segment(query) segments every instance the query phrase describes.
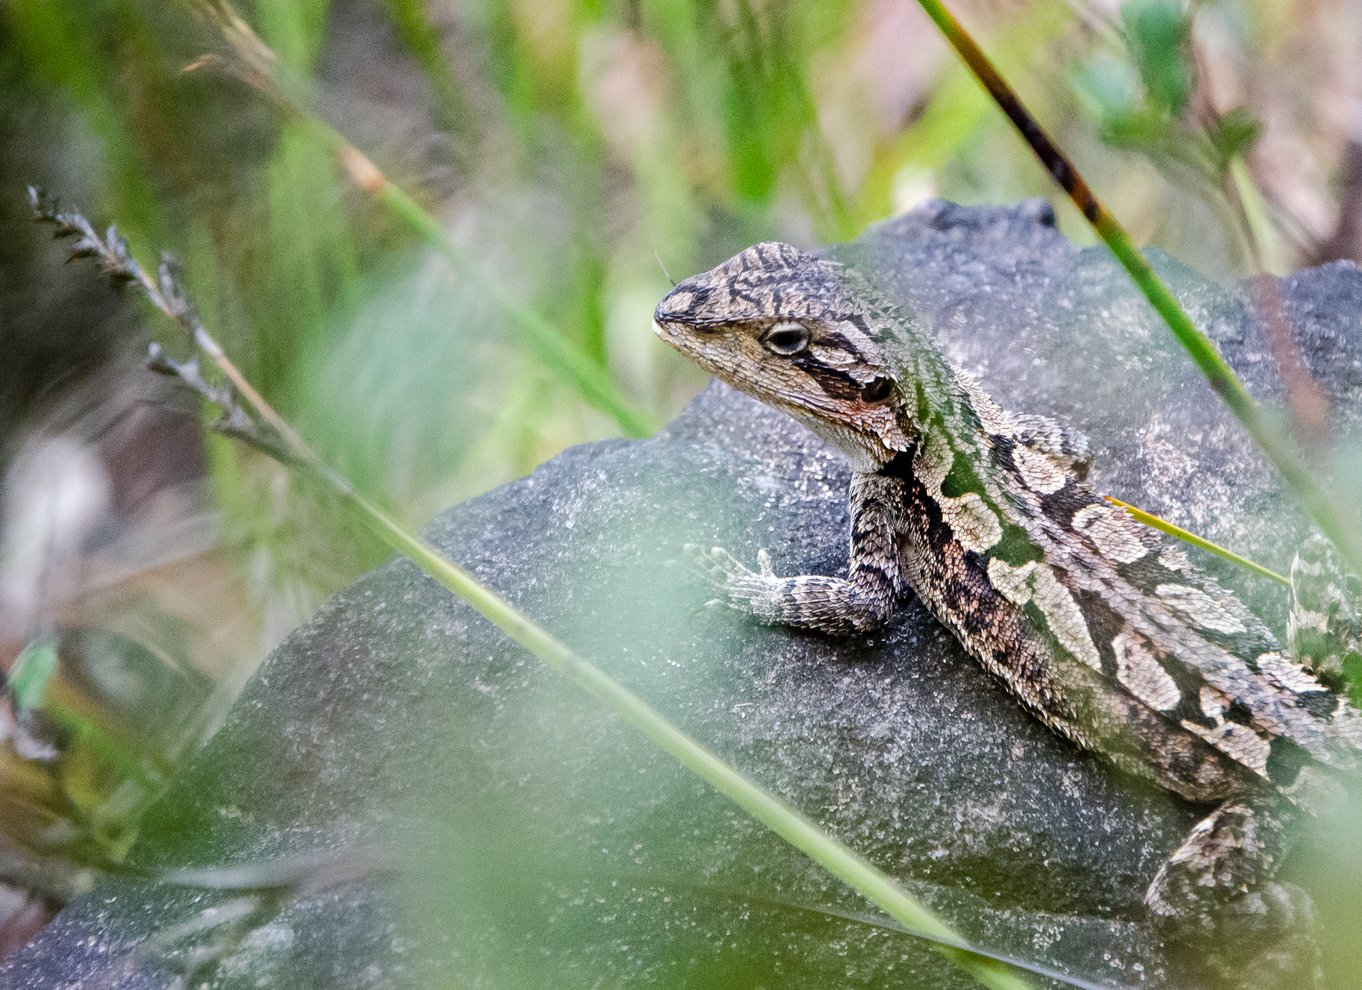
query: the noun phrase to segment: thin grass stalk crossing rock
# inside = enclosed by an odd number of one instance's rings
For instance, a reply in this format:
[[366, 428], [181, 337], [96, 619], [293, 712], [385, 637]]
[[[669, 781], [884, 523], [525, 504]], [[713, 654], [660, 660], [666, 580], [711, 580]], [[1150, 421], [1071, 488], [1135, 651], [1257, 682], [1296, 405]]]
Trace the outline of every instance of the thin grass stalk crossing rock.
[[1095, 195], [1070, 159], [1059, 149], [965, 29], [939, 0], [918, 0], [975, 77], [1012, 122], [1057, 184], [1066, 192], [1202, 372], [1211, 387], [1241, 423], [1329, 539], [1338, 548], [1355, 572], [1362, 574], [1362, 531], [1355, 505], [1331, 497], [1284, 430], [1266, 416], [1208, 338], [1196, 326], [1173, 294], [1135, 247], [1126, 231]]
[[[551, 668], [602, 703], [608, 709], [767, 828], [884, 911], [914, 936], [928, 941], [942, 955], [992, 990], [1026, 990], [1030, 985], [1019, 973], [1032, 967], [973, 949], [956, 931], [933, 914], [882, 871], [778, 797], [765, 790], [664, 718], [658, 711], [544, 629], [363, 496], [317, 454], [243, 377], [202, 324], [182, 284], [178, 266], [167, 257], [153, 277], [136, 262], [127, 244], [112, 227], [102, 236], [79, 211], [63, 210], [36, 188], [29, 188], [30, 199], [36, 219], [54, 226], [58, 237], [70, 238], [70, 256], [95, 258], [115, 285], [135, 285], [156, 309], [171, 319], [229, 380], [230, 388], [211, 387], [199, 371], [196, 358], [175, 364], [158, 351], [152, 357], [159, 371], [177, 377], [185, 386], [224, 410], [224, 432], [250, 443], [286, 465], [299, 468], [355, 510], [362, 521], [383, 540]], [[1040, 975], [1088, 986], [1048, 971]]]

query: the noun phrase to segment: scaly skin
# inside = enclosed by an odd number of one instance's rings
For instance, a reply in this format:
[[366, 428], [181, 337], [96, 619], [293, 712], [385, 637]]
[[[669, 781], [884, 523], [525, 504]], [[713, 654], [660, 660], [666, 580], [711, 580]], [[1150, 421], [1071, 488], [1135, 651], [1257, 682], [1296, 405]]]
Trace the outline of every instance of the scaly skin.
[[[864, 633], [884, 623], [910, 590], [1027, 709], [1064, 737], [1190, 801], [1216, 805], [1153, 879], [1145, 900], [1156, 918], [1183, 933], [1213, 935], [1247, 919], [1275, 929], [1291, 922], [1292, 900], [1272, 879], [1285, 846], [1283, 821], [1299, 808], [1311, 813], [1333, 799], [1362, 752], [1362, 717], [1311, 671], [1284, 655], [1264, 625], [1239, 600], [1194, 567], [1181, 549], [1108, 504], [1086, 484], [1086, 447], [1046, 418], [1005, 414], [971, 377], [952, 368], [917, 328], [854, 270], [777, 243], [766, 242], [676, 286], [658, 305], [653, 326], [661, 338], [728, 383], [792, 415], [845, 454], [852, 464], [850, 565], [847, 577], [775, 577], [764, 554], [755, 573], [718, 548], [700, 557], [733, 606], [768, 622], [843, 635]], [[1320, 627], [1322, 613], [1299, 610], [1305, 625]]]

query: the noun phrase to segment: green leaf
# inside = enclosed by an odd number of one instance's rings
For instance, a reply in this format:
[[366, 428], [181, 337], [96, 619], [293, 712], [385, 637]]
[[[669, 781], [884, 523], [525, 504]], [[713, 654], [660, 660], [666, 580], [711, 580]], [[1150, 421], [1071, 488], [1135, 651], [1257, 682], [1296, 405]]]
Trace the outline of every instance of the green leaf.
[[1127, 0], [1120, 8], [1128, 43], [1151, 104], [1175, 116], [1185, 108], [1195, 83], [1195, 69], [1189, 56], [1187, 43], [1190, 35], [1190, 21], [1184, 14], [1178, 0]]
[[1232, 109], [1219, 118], [1208, 130], [1208, 135], [1222, 162], [1227, 162], [1231, 159], [1245, 154], [1257, 140], [1261, 132], [1261, 122], [1243, 107]]
[[10, 687], [19, 706], [25, 710], [41, 706], [47, 686], [57, 667], [57, 653], [55, 643], [51, 638], [43, 637], [32, 641], [26, 645], [14, 664], [10, 678]]

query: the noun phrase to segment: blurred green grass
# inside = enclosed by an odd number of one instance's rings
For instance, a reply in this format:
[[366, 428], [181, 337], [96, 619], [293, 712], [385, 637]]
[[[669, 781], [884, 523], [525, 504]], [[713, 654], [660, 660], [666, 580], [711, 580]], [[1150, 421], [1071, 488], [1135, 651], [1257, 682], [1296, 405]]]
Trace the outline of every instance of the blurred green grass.
[[[680, 277], [756, 240], [778, 237], [808, 245], [846, 238], [931, 192], [968, 203], [1048, 193], [1046, 181], [915, 10], [839, 3], [697, 5], [662, 3], [335, 3], [311, 1], [250, 3], [241, 11], [309, 103], [304, 111], [337, 127], [451, 231], [451, 237], [597, 367], [630, 403], [660, 422], [696, 387], [697, 373], [654, 345], [646, 329], [650, 304], [667, 286], [656, 259]], [[221, 36], [194, 5], [105, 0], [77, 6], [18, 0], [6, 6], [7, 52], [60, 112], [93, 214], [115, 218], [135, 243], [162, 245], [183, 260], [208, 322], [259, 387], [367, 490], [409, 522], [527, 470], [563, 446], [620, 432], [465, 279], [426, 256], [409, 230], [356, 189], [332, 154], [260, 93], [233, 79]], [[1066, 3], [985, 4], [971, 18], [1004, 70], [1095, 176], [1117, 176], [1106, 192], [1138, 233], [1167, 233], [1171, 251], [1217, 274], [1247, 270], [1250, 235], [1232, 207], [1226, 161], [1252, 146], [1252, 110], [1238, 114], [1238, 137], [1220, 139], [1222, 117], [1184, 117], [1198, 80], [1187, 42], [1190, 21], [1164, 0], [1129, 0], [1120, 18], [1077, 20]], [[238, 450], [216, 449], [210, 458], [234, 553], [269, 571], [269, 593], [292, 586], [299, 613], [382, 555], [368, 538], [334, 539], [338, 519]], [[1180, 161], [1202, 180], [1185, 188], [1167, 159], [1189, 136], [1223, 153]], [[1254, 44], [1249, 9], [1208, 3], [1199, 16], [1226, 20]], [[1181, 242], [1173, 225], [1189, 214], [1197, 221], [1195, 242]]]
[[[521, 475], [568, 445], [622, 434], [626, 427], [520, 329], [507, 297], [547, 324], [623, 401], [662, 423], [702, 384], [698, 370], [652, 340], [647, 320], [668, 283], [766, 238], [808, 246], [847, 238], [933, 194], [968, 203], [1050, 196], [1070, 238], [1090, 236], [913, 4], [830, 2], [696, 4], [497, 0], [257, 0], [238, 9], [269, 49], [303, 116], [293, 116], [233, 71], [234, 55], [202, 3], [143, 0], [9, 0], [0, 10], [0, 63], [11, 88], [0, 127], [26, 154], [5, 160], [0, 193], [20, 202], [24, 183], [38, 181], [118, 225], [136, 245], [160, 245], [180, 258], [206, 322], [252, 381], [345, 475], [406, 524], [417, 525], [447, 505]], [[976, 2], [957, 11], [1135, 236], [1221, 278], [1320, 260], [1345, 196], [1327, 184], [1349, 141], [1323, 92], [1342, 94], [1348, 35], [1321, 32], [1334, 6], [1224, 0], [1185, 7], [1167, 0], [1131, 0], [1109, 9], [1052, 0]], [[196, 667], [193, 644], [213, 639], [223, 664], [210, 673], [229, 686], [323, 599], [387, 554], [333, 505], [244, 447], [206, 435], [206, 494], [193, 508], [214, 515], [215, 563], [237, 590], [211, 622], [177, 628], [145, 646]], [[365, 190], [316, 134], [319, 120], [338, 130], [434, 218], [477, 272], [453, 266]], [[85, 388], [60, 349], [26, 363], [20, 396]], [[50, 403], [6, 405], [5, 466], [50, 425]], [[11, 352], [37, 351], [51, 323], [5, 337]], [[29, 640], [65, 620], [56, 605], [13, 639]], [[116, 352], [135, 355], [144, 345], [120, 323]]]

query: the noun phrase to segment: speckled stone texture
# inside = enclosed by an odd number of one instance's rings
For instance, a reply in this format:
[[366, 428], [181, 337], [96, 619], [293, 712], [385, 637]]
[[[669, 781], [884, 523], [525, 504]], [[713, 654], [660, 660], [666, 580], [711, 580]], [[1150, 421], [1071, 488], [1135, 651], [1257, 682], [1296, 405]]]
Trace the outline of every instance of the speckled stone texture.
[[[341, 850], [317, 882], [287, 888], [237, 926], [209, 923], [243, 904], [242, 893], [120, 879], [76, 902], [0, 972], [0, 988], [171, 987], [181, 973], [208, 987], [595, 986], [966, 987], [974, 983], [698, 782], [407, 564], [394, 561], [338, 595], [266, 660], [222, 729], [151, 815], [131, 862], [143, 870], [276, 861], [275, 873]], [[782, 573], [835, 572], [846, 565], [845, 467], [796, 424], [725, 388], [713, 385], [653, 440], [574, 447], [524, 479], [443, 513], [427, 530], [434, 543], [719, 753], [897, 877], [982, 946], [1108, 985], [1178, 986], [1143, 918], [1144, 886], [1199, 814], [1110, 771], [1032, 722], [913, 602], [875, 639], [846, 642], [755, 626], [734, 611], [702, 608], [711, 591], [676, 561], [685, 542], [722, 545], [749, 561], [765, 546]], [[1070, 246], [1044, 204], [970, 209], [934, 202], [831, 252], [874, 267], [956, 360], [978, 374], [1004, 407], [1056, 416], [1090, 435], [1101, 489], [1179, 521], [1279, 569], [1287, 565], [1302, 522], [1282, 501], [1269, 471], [1104, 251]], [[1362, 273], [1340, 263], [1275, 282], [1309, 365], [1353, 411], [1362, 379]], [[1219, 288], [1163, 257], [1155, 262], [1255, 392], [1274, 397], [1281, 386], [1245, 290]], [[1282, 589], [1214, 567], [1275, 622]], [[353, 848], [384, 865], [354, 880]]]

